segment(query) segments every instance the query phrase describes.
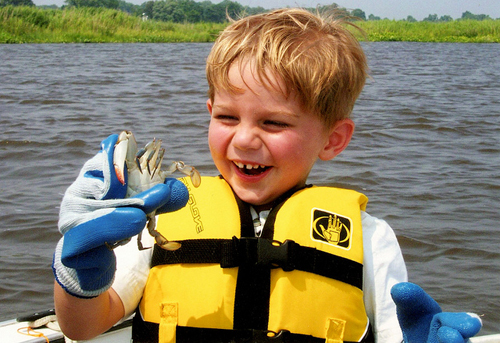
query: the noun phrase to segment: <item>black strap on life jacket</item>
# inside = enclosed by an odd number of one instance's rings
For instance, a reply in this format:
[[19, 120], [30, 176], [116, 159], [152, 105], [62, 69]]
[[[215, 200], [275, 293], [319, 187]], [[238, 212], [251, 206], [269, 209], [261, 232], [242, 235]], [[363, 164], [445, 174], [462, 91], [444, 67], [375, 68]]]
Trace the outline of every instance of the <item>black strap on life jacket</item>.
[[227, 268], [247, 266], [264, 267], [268, 269], [281, 268], [285, 271], [301, 270], [340, 281], [362, 289], [362, 279], [363, 267], [360, 263], [313, 248], [302, 246], [289, 239], [282, 243], [263, 238], [250, 237], [238, 238], [234, 237], [230, 239], [200, 239], [179, 241], [181, 248], [174, 251], [165, 250], [160, 248], [155, 248], [153, 253], [152, 266], [167, 264], [190, 263], [215, 263], [220, 264], [222, 268]]
[[[266, 330], [240, 329], [227, 330], [227, 329], [202, 328], [178, 326], [176, 330], [176, 341], [182, 343], [324, 343], [326, 339], [307, 335], [292, 333], [284, 329], [278, 333]], [[146, 322], [140, 319], [140, 314], [136, 313], [133, 324], [132, 338], [134, 343], [158, 343], [159, 324]], [[364, 343], [374, 343], [374, 336], [370, 327], [366, 337], [361, 341]], [[343, 341], [346, 343], [355, 343], [353, 342]]]

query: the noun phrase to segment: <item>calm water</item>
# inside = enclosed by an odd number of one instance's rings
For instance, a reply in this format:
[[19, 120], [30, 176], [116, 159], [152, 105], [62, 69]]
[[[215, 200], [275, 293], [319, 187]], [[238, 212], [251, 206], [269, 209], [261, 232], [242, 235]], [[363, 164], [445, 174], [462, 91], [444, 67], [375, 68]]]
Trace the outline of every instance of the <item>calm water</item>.
[[[372, 43], [365, 45], [373, 78], [368, 83], [354, 111], [357, 130], [351, 146], [335, 160], [318, 164], [311, 175], [310, 182], [350, 187], [365, 192], [370, 198], [369, 213], [388, 220], [398, 235], [408, 267], [411, 280], [420, 284], [448, 311], [473, 311], [483, 316], [485, 326], [483, 334], [500, 332], [500, 213], [498, 204], [500, 189], [500, 45], [467, 44]], [[0, 45], [0, 257], [0, 320], [11, 318], [19, 314], [52, 307], [52, 273], [50, 268], [53, 249], [60, 236], [57, 230], [58, 207], [64, 190], [75, 178], [84, 162], [98, 150], [99, 142], [109, 134], [126, 129], [132, 130], [141, 144], [157, 136], [168, 143], [168, 156], [195, 164], [204, 175], [216, 175], [206, 143], [207, 117], [205, 106], [206, 82], [204, 78], [204, 62], [211, 44], [131, 44], [77, 45]]]

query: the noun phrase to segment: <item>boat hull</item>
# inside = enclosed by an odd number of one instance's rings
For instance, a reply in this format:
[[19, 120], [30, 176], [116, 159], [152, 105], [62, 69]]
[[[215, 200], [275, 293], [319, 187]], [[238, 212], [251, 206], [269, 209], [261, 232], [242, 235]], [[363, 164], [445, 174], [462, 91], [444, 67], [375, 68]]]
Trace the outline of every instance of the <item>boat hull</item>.
[[[39, 337], [29, 336], [19, 332], [26, 332], [26, 328], [32, 323], [28, 321], [9, 320], [9, 321], [0, 322], [0, 337], [2, 337], [2, 341], [13, 343], [46, 343], [48, 338], [49, 343], [66, 343], [63, 334], [55, 328], [49, 328], [45, 326], [34, 329], [34, 331], [44, 335]], [[131, 340], [131, 333], [132, 319], [129, 319], [115, 326], [107, 332], [93, 339], [84, 341], [86, 342], [99, 343], [129, 343]], [[500, 334], [490, 335], [478, 336], [470, 339], [470, 343], [500, 343]]]

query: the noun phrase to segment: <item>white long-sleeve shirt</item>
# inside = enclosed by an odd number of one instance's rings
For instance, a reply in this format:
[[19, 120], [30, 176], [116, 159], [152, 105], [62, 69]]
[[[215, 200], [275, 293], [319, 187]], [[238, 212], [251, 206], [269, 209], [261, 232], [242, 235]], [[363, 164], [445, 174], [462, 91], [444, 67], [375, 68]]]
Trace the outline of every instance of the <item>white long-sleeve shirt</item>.
[[[361, 212], [364, 250], [363, 271], [363, 280], [364, 302], [366, 311], [373, 328], [376, 342], [381, 343], [401, 343], [402, 335], [396, 315], [396, 308], [389, 293], [394, 284], [407, 281], [407, 271], [397, 239], [391, 227], [384, 221], [371, 216], [365, 212]], [[140, 302], [149, 272], [152, 253], [152, 249], [138, 250], [136, 240], [132, 239], [130, 243], [115, 249], [117, 260], [117, 269], [114, 282], [112, 286], [119, 296], [124, 304], [126, 317], [132, 314]], [[257, 236], [259, 236], [259, 229], [265, 222], [268, 212], [262, 212], [257, 219], [256, 212], [252, 211]], [[145, 230], [142, 235], [142, 242], [145, 247], [153, 246], [154, 240]]]

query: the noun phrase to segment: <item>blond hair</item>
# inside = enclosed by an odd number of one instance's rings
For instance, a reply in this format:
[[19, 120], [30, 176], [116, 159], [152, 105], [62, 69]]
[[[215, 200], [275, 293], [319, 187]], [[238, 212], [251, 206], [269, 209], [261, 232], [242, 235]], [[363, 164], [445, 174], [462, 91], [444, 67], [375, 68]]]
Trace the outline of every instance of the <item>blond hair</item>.
[[218, 89], [238, 92], [238, 89], [231, 84], [228, 77], [228, 71], [235, 61], [246, 59], [252, 62], [257, 75], [253, 75], [264, 84], [271, 85], [270, 77], [279, 77], [287, 88], [279, 90], [287, 97], [293, 92], [304, 108], [318, 116], [327, 126], [331, 126], [340, 119], [348, 118], [363, 87], [368, 73], [366, 58], [358, 41], [344, 26], [346, 19], [315, 15], [303, 9], [280, 9], [268, 13], [249, 16], [233, 22], [218, 37], [207, 60], [206, 74], [209, 86], [208, 96], [213, 102], [215, 93]]

